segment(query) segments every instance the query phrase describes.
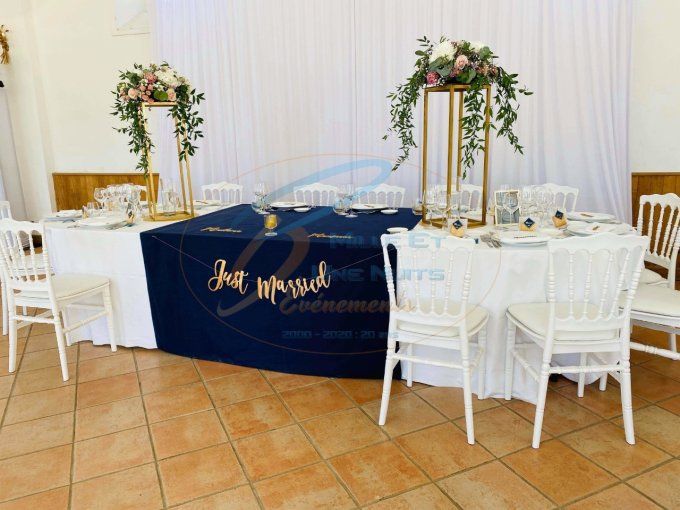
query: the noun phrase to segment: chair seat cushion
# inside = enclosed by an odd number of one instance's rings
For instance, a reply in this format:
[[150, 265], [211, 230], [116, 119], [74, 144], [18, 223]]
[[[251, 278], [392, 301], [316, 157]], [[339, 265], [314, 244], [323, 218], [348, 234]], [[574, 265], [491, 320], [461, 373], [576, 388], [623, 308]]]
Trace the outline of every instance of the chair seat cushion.
[[[636, 292], [631, 309], [634, 312], [640, 312], [675, 317], [680, 317], [680, 292], [664, 286], [640, 285]], [[625, 295], [623, 295], [619, 303], [622, 307], [625, 303]]]
[[660, 274], [646, 268], [643, 268], [640, 278], [639, 283], [643, 284], [652, 285], [658, 284], [667, 281]]
[[[103, 276], [95, 275], [69, 274], [60, 274], [52, 277], [52, 283], [57, 299], [63, 299], [91, 290], [101, 287], [109, 283], [109, 279]], [[26, 298], [41, 298], [46, 297], [46, 293], [28, 290], [19, 292], [19, 296]]]
[[[508, 306], [508, 312], [513, 318], [538, 336], [543, 336], [547, 335], [550, 307], [549, 303], [523, 303]], [[560, 330], [555, 330], [555, 340], [588, 340], [613, 339], [618, 336], [618, 330], [582, 331], [583, 326], [574, 320], [571, 326], [568, 321], [560, 325]], [[569, 303], [556, 303], [556, 318], [566, 318], [569, 313]], [[587, 306], [587, 316], [593, 319], [597, 316], [598, 307], [590, 303]], [[579, 318], [583, 311], [584, 303], [574, 303], [574, 315]]]
[[[402, 318], [408, 314], [401, 312], [397, 321], [397, 329], [403, 331], [415, 333], [429, 336], [444, 337], [458, 337], [460, 333], [458, 325], [441, 325], [412, 321]], [[488, 313], [485, 309], [477, 305], [467, 304], [466, 315], [466, 327], [468, 331], [474, 331], [487, 319]], [[448, 308], [451, 315], [458, 315], [460, 308], [460, 303], [450, 303]], [[440, 307], [435, 306], [436, 310], [441, 313]], [[428, 310], [429, 306], [425, 305], [423, 309]]]

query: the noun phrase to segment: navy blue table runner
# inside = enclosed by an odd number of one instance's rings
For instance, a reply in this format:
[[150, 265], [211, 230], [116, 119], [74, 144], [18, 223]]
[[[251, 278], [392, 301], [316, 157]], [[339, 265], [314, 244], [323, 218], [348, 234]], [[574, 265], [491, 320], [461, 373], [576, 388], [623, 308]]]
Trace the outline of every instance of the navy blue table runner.
[[242, 205], [144, 232], [141, 239], [154, 327], [158, 348], [175, 354], [283, 372], [338, 377], [379, 378], [383, 376], [389, 309], [380, 236], [391, 226], [413, 227], [419, 219], [405, 208], [393, 215], [373, 214], [347, 218], [336, 215], [328, 207], [318, 207], [307, 213], [277, 212], [280, 220], [277, 237], [264, 237], [263, 216], [254, 213], [248, 205]]

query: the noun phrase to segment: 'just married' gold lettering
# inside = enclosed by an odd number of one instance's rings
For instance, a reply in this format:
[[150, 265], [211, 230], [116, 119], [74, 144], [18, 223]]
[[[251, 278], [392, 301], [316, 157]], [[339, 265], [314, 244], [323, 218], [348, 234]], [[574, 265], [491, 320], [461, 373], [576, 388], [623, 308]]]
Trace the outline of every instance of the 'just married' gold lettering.
[[320, 289], [330, 287], [330, 276], [326, 274], [326, 265], [325, 261], [320, 261], [318, 268], [318, 275], [314, 278], [298, 278], [286, 280], [279, 279], [274, 274], [264, 281], [260, 276], [257, 281], [257, 290], [259, 299], [268, 299], [272, 304], [276, 304], [277, 292], [281, 292], [285, 294], [289, 292], [295, 298], [303, 296], [309, 292], [318, 293]]
[[249, 273], [242, 270], [231, 272], [227, 270], [227, 262], [223, 259], [217, 259], [214, 265], [214, 275], [208, 281], [208, 288], [214, 292], [219, 290], [226, 286], [237, 290], [243, 295], [247, 291], [248, 283], [244, 282], [245, 278]]
[[239, 230], [230, 228], [218, 227], [205, 227], [200, 230], [202, 231], [213, 232], [234, 233], [240, 233], [243, 231]]
[[308, 235], [308, 238], [317, 238], [338, 239], [350, 239], [353, 237], [350, 235], [339, 235], [333, 234], [317, 233], [313, 233]]

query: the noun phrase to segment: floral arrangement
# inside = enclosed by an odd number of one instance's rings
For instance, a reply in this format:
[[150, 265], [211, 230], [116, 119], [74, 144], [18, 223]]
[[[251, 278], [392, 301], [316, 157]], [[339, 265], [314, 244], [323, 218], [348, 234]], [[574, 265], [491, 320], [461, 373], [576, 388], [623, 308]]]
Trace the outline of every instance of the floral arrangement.
[[517, 94], [532, 95], [526, 88], [517, 89], [517, 74], [509, 74], [494, 62], [496, 57], [487, 45], [480, 42], [456, 41], [442, 37], [436, 45], [426, 38], [418, 39], [421, 47], [416, 53], [418, 57], [413, 74], [392, 93], [387, 96], [391, 101], [391, 126], [388, 131], [396, 133], [401, 143], [401, 153], [394, 165], [394, 171], [408, 158], [411, 148], [416, 147], [413, 135], [413, 111], [424, 86], [439, 86], [453, 83], [466, 84], [470, 86], [465, 95], [464, 106], [465, 115], [462, 120], [464, 142], [463, 149], [463, 164], [465, 171], [473, 166], [476, 154], [484, 150], [483, 139], [479, 134], [484, 127], [484, 86], [495, 85], [494, 108], [491, 108], [491, 126], [500, 137], [505, 137], [516, 151], [522, 153], [523, 149], [513, 130], [518, 108]]
[[112, 114], [127, 124], [116, 131], [129, 135], [130, 152], [139, 156], [137, 169], [143, 170], [145, 175], [148, 173], [149, 163], [148, 156], [154, 146], [146, 127], [142, 107], [142, 103], [167, 102], [175, 103], [169, 108], [168, 116], [175, 120], [175, 135], [181, 140], [180, 160], [186, 160], [189, 156], [193, 156], [197, 148], [195, 141], [204, 135], [199, 128], [203, 121], [195, 107], [204, 99], [204, 94], [196, 92], [187, 78], [181, 75], [165, 62], [159, 65], [153, 63], [146, 66], [134, 64], [133, 69], [120, 72], [120, 80], [113, 93], [116, 97]]
[[10, 30], [3, 25], [0, 25], [0, 64], [10, 64], [9, 46], [7, 34]]

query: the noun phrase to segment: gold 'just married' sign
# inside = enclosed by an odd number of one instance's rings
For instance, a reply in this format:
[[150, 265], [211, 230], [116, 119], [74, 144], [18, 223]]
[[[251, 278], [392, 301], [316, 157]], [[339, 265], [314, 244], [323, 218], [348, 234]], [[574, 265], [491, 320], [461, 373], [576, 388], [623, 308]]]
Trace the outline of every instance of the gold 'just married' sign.
[[[317, 277], [307, 278], [281, 279], [274, 275], [264, 278], [258, 276], [256, 280], [258, 298], [262, 300], [268, 300], [273, 304], [277, 304], [278, 293], [289, 294], [294, 298], [303, 296], [310, 292], [316, 294], [322, 289], [330, 287], [330, 276], [326, 274], [327, 266], [325, 261], [320, 261], [318, 267], [318, 273]], [[230, 288], [236, 290], [242, 295], [246, 293], [250, 282], [247, 278], [250, 274], [244, 270], [229, 271], [227, 261], [223, 259], [217, 259], [213, 267], [215, 273], [208, 280], [209, 291], [216, 292], [224, 288]]]

